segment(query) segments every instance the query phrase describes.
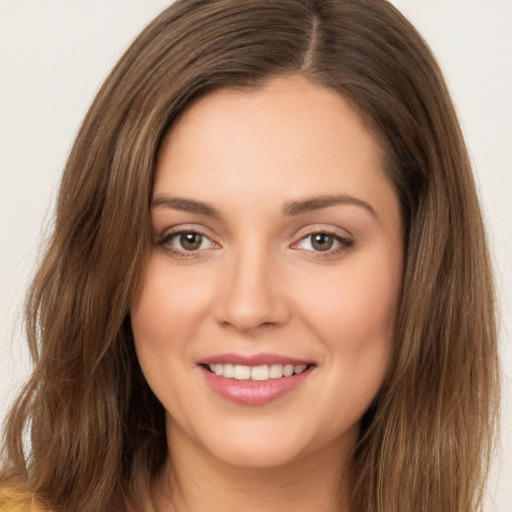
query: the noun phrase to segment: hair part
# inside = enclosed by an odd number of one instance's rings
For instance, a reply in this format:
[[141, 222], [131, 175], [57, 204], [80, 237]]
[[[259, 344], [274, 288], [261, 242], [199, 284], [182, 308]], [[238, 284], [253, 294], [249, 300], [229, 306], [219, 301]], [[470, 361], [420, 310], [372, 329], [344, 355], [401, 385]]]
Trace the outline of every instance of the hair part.
[[467, 151], [442, 74], [425, 42], [405, 18], [385, 0], [178, 0], [161, 14], [138, 37], [113, 70], [96, 97], [84, 121], [67, 162], [58, 197], [54, 231], [26, 302], [26, 332], [36, 368], [10, 413], [6, 430], [2, 485], [18, 486], [49, 509], [79, 512], [141, 509], [150, 503], [151, 488], [167, 458], [164, 411], [143, 378], [134, 349], [128, 312], [151, 246], [150, 202], [156, 157], [162, 139], [179, 115], [200, 97], [220, 87], [257, 88], [274, 76], [297, 74], [337, 92], [356, 109], [381, 142], [387, 176], [399, 192], [406, 230], [406, 263], [393, 362], [380, 394], [362, 420], [361, 437], [354, 456], [353, 510], [371, 512], [406, 510], [465, 512], [478, 510], [490, 457], [498, 407], [498, 368], [493, 283], [483, 223]]

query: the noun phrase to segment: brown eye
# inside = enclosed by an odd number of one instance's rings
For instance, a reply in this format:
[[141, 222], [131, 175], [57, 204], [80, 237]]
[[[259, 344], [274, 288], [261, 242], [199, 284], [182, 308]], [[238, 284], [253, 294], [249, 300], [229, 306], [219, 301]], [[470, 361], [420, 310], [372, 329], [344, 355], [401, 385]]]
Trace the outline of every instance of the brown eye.
[[187, 230], [182, 230], [164, 234], [158, 243], [162, 247], [171, 255], [175, 257], [197, 257], [203, 254], [206, 250], [220, 248], [220, 246], [207, 236], [199, 232]]
[[325, 233], [319, 233], [311, 235], [311, 245], [315, 251], [326, 251], [330, 250], [333, 246], [336, 238], [332, 235]]
[[325, 253], [325, 255], [336, 255], [351, 248], [353, 244], [353, 241], [333, 233], [326, 231], [319, 231], [308, 234], [295, 243], [292, 247], [296, 249], [300, 249], [314, 253]]
[[187, 233], [183, 233], [179, 235], [179, 243], [184, 250], [189, 251], [193, 251], [198, 250], [201, 246], [203, 242], [203, 235], [196, 233], [191, 232]]

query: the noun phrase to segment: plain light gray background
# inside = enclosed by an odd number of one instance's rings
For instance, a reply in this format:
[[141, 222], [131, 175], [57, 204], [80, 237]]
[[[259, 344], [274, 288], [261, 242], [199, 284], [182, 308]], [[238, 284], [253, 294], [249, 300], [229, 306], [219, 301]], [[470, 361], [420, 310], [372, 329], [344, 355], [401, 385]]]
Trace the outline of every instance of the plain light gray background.
[[[29, 368], [27, 354], [19, 326], [19, 313], [25, 288], [36, 261], [43, 228], [50, 218], [59, 177], [68, 152], [83, 116], [97, 89], [124, 49], [152, 17], [169, 4], [167, 0], [0, 0], [0, 419], [4, 415], [18, 385], [23, 381]], [[512, 0], [393, 0], [425, 37], [438, 57], [454, 97], [474, 163], [493, 247], [502, 312], [501, 346], [504, 375], [504, 389], [502, 446], [496, 458], [484, 512], [512, 512], [512, 350], [511, 346], [512, 304]]]

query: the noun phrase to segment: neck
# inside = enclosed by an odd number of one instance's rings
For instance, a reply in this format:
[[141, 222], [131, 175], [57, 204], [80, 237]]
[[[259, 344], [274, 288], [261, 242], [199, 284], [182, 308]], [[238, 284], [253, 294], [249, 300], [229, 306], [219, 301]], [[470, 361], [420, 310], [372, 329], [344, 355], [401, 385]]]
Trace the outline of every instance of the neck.
[[228, 464], [214, 457], [192, 441], [174, 432], [169, 441], [172, 460], [164, 472], [157, 486], [158, 496], [158, 512], [197, 512], [207, 510], [211, 512], [231, 512], [243, 510], [245, 512], [283, 512], [287, 511], [300, 512], [349, 512], [348, 500], [349, 480], [348, 461], [351, 453], [340, 454], [340, 447], [329, 445], [311, 455], [298, 457], [291, 462], [278, 467], [252, 467], [248, 465], [236, 465]]

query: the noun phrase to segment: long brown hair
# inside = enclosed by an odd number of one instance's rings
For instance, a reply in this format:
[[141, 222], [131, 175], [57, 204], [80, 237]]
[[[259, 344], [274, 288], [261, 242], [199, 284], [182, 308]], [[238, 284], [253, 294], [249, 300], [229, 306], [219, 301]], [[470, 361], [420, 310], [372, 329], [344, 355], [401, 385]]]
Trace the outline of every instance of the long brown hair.
[[405, 276], [392, 365], [380, 394], [364, 417], [353, 463], [355, 483], [352, 500], [354, 510], [369, 512], [423, 511], [466, 512], [478, 510], [492, 446], [498, 400], [498, 370], [493, 285], [484, 229], [470, 164], [456, 115], [440, 71], [426, 44], [406, 19], [385, 0], [179, 0], [159, 15], [139, 36], [118, 63], [93, 102], [71, 152], [60, 186], [53, 232], [26, 303], [26, 331], [36, 369], [14, 405], [7, 422], [1, 483], [36, 499], [44, 509], [74, 512], [148, 509], [150, 488], [168, 456], [164, 426], [164, 411], [144, 381], [135, 356], [129, 318], [130, 305], [151, 246], [149, 205], [156, 156], [163, 136], [179, 114], [198, 97], [220, 87], [258, 87], [274, 75], [299, 74], [337, 92], [354, 106], [382, 142], [386, 173], [399, 191], [406, 228]]

